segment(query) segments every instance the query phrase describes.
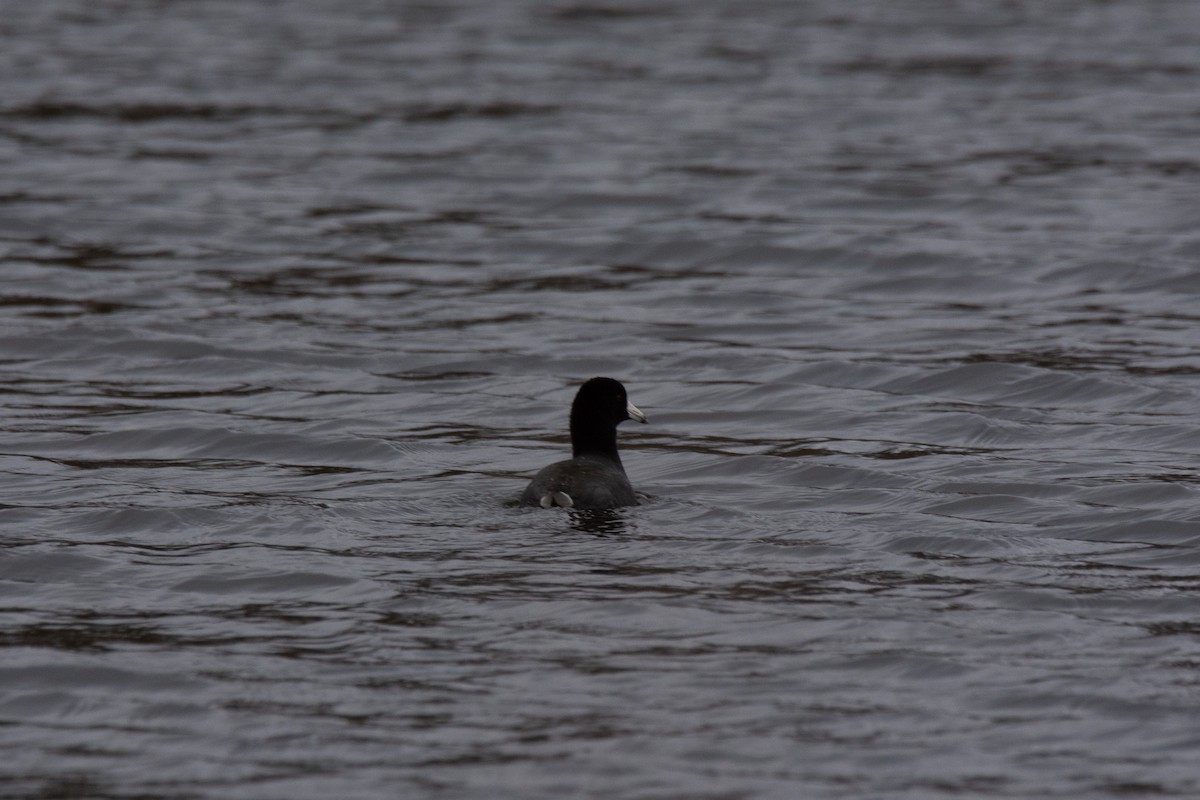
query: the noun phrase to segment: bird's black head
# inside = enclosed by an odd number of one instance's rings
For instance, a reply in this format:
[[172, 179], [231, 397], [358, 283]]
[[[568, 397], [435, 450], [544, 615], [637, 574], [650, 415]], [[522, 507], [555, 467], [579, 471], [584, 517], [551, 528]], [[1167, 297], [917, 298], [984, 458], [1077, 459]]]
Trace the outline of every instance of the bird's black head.
[[605, 377], [595, 377], [585, 382], [580, 388], [572, 404], [570, 426], [573, 451], [576, 456], [585, 451], [616, 455], [616, 426], [629, 418], [645, 423], [648, 418], [628, 400], [626, 389], [618, 380]]

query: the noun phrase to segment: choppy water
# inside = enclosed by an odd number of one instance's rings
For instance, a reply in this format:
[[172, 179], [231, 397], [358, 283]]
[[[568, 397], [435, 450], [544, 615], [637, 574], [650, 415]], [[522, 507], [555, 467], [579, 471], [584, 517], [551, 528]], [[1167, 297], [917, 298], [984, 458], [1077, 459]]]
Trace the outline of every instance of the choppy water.
[[[5, 3], [0, 30], [0, 469], [0, 797], [58, 798], [1004, 798], [1196, 797], [1200, 790], [1200, 230], [1200, 5], [1166, 0], [1018, 2], [332, 2], [46, 0]], [[652, 424], [621, 430], [625, 465], [646, 503], [609, 515], [576, 515], [507, 506], [535, 469], [564, 453], [566, 408], [578, 382], [597, 373], [621, 378]]]

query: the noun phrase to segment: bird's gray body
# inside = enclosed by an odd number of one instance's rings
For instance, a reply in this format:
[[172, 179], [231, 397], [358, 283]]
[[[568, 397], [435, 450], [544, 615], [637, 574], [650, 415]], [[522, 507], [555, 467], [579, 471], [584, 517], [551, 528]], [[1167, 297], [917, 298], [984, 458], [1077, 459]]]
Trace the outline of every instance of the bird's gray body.
[[[581, 509], [611, 508], [638, 504], [636, 496], [621, 463], [600, 456], [584, 455], [548, 465], [538, 472], [522, 494], [521, 501], [522, 505], [540, 505], [544, 507], [559, 505]], [[563, 502], [563, 494], [569, 499], [569, 505]]]

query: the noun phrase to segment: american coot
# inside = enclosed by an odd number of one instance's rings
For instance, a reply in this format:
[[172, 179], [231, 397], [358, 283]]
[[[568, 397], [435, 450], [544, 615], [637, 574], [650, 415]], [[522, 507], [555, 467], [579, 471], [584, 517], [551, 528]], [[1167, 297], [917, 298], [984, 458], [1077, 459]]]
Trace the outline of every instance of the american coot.
[[628, 401], [625, 386], [612, 378], [594, 377], [581, 386], [572, 404], [570, 416], [570, 434], [573, 457], [550, 465], [540, 470], [522, 494], [521, 504], [548, 508], [556, 505], [568, 508], [587, 509], [603, 509], [637, 504], [637, 499], [622, 465], [616, 446], [616, 427], [627, 418], [647, 423], [645, 415]]

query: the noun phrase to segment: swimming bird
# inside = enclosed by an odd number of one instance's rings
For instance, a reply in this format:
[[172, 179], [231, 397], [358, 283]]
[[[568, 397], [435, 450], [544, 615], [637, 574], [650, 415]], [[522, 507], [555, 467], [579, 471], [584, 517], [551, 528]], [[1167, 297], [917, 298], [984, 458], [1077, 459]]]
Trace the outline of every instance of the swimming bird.
[[616, 428], [622, 422], [629, 418], [645, 424], [648, 420], [645, 415], [628, 400], [626, 389], [619, 381], [605, 377], [595, 377], [585, 382], [579, 389], [571, 406], [570, 419], [571, 459], [550, 464], [538, 472], [524, 491], [520, 501], [522, 505], [584, 509], [603, 509], [637, 504], [637, 499], [621, 462], [616, 445]]

